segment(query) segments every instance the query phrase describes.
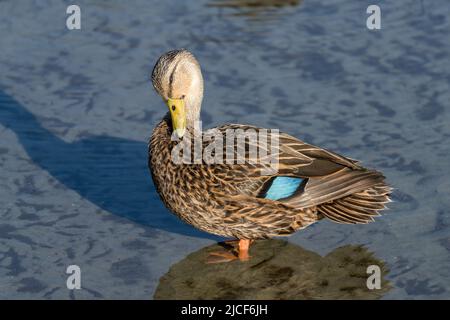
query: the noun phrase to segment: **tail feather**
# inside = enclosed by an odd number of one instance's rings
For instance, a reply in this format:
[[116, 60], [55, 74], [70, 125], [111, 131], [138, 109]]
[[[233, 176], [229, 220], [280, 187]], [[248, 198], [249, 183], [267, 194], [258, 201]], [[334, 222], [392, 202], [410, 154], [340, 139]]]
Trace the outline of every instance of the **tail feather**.
[[[318, 206], [318, 211], [328, 218], [336, 222], [354, 224], [366, 223], [374, 221], [373, 218], [380, 215], [379, 211], [385, 209], [386, 205], [389, 201], [389, 196], [390, 188], [385, 185], [380, 188], [375, 186], [340, 199], [335, 200], [329, 203], [322, 204]], [[369, 197], [370, 193], [372, 196]]]
[[358, 206], [364, 208], [375, 210], [381, 210], [385, 207], [385, 203], [388, 202], [384, 200], [385, 196], [383, 196], [383, 198], [376, 197], [380, 199], [378, 202], [375, 198], [374, 201], [366, 200], [362, 200], [360, 199], [355, 195], [356, 196], [348, 197], [346, 201], [355, 206]]
[[360, 215], [368, 216], [372, 217], [373, 216], [378, 216], [380, 215], [378, 211], [382, 209], [373, 209], [351, 203], [351, 197], [347, 197], [346, 199], [341, 199], [337, 200], [334, 202], [337, 208], [344, 211], [355, 212], [356, 212]]
[[379, 211], [385, 209], [388, 202], [390, 202], [389, 196], [392, 190], [384, 181], [385, 177], [380, 172], [373, 170], [355, 170], [346, 168], [332, 174], [319, 177], [310, 177], [302, 193], [290, 198], [286, 202], [290, 205], [300, 208], [316, 207], [319, 214], [339, 223], [348, 223], [352, 224], [361, 223], [367, 223], [373, 221], [373, 218], [380, 215]]
[[[371, 170], [354, 170], [346, 168], [332, 174], [320, 177], [309, 178], [304, 191], [300, 194], [287, 200], [288, 204], [298, 208], [303, 208], [310, 207], [345, 197], [383, 183], [384, 177], [381, 173]], [[380, 193], [376, 190], [376, 194]]]
[[341, 209], [336, 206], [325, 205], [319, 207], [319, 211], [327, 217], [337, 222], [344, 223], [352, 224], [359, 223], [361, 224], [366, 223], [373, 221], [372, 217], [364, 216], [357, 213], [356, 214], [350, 211]]

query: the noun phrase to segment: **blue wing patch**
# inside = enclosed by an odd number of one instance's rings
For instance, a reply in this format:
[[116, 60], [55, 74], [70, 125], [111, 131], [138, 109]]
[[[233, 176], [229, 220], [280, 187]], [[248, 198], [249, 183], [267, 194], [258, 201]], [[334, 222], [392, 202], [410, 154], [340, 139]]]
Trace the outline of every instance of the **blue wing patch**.
[[302, 184], [305, 179], [300, 178], [292, 177], [279, 176], [274, 178], [264, 197], [264, 198], [272, 200], [277, 200], [289, 197], [296, 193], [299, 188]]

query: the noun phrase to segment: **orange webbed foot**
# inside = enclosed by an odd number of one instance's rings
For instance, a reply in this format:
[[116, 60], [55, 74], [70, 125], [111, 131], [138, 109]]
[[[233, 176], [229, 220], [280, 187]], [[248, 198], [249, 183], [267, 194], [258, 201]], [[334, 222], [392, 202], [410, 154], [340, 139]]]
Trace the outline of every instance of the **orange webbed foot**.
[[208, 257], [206, 263], [209, 264], [224, 263], [233, 261], [238, 259], [238, 257], [234, 254], [233, 253], [228, 251], [223, 251], [225, 252], [211, 252]]
[[[249, 260], [250, 258], [248, 251], [249, 251], [249, 247], [252, 241], [247, 239], [243, 240], [235, 240], [227, 241], [223, 243], [226, 247], [230, 248], [231, 246], [232, 250], [231, 251], [217, 252], [211, 252], [207, 260], [207, 264], [215, 263], [219, 263], [230, 262], [238, 259], [243, 262]], [[237, 251], [237, 254], [233, 253]]]

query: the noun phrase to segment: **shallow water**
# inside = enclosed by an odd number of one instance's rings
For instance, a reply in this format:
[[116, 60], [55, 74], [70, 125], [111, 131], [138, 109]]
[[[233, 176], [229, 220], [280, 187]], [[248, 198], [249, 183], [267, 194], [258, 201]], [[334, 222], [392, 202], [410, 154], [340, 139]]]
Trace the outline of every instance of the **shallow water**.
[[[340, 225], [324, 220], [288, 238], [289, 243], [324, 257], [345, 245], [364, 246], [390, 269], [386, 277], [392, 287], [382, 298], [450, 298], [450, 196], [450, 180], [446, 173], [450, 171], [450, 89], [450, 8], [446, 0], [382, 3], [382, 30], [370, 32], [365, 26], [367, 1], [332, 0], [322, 1], [256, 1], [198, 1], [187, 4], [173, 1], [135, 1], [132, 6], [122, 1], [78, 1], [82, 11], [82, 30], [69, 31], [65, 28], [66, 4], [56, 1], [0, 1], [0, 298], [128, 298], [151, 299], [161, 279], [171, 269], [219, 239], [181, 223], [163, 207], [153, 187], [147, 168], [146, 147], [153, 127], [166, 111], [163, 103], [151, 88], [149, 77], [154, 63], [161, 53], [173, 48], [185, 47], [193, 51], [202, 65], [206, 92], [202, 114], [205, 127], [227, 122], [239, 122], [280, 129], [307, 141], [363, 161], [365, 165], [382, 170], [396, 190], [389, 211], [374, 223], [358, 226]], [[66, 267], [72, 264], [81, 266], [83, 290], [71, 291], [66, 288]]]

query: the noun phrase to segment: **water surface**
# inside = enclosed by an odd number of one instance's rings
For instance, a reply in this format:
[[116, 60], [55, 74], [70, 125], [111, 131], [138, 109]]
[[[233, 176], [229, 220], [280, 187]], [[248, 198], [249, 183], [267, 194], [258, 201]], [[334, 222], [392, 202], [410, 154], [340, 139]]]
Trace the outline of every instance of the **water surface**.
[[[382, 298], [450, 298], [450, 180], [447, 174], [450, 170], [450, 87], [450, 8], [446, 0], [382, 2], [382, 30], [370, 31], [365, 27], [367, 1], [331, 0], [324, 1], [206, 0], [187, 3], [176, 1], [78, 1], [82, 11], [82, 30], [68, 31], [65, 26], [67, 1], [10, 1], [0, 2], [0, 298], [44, 298], [48, 299], [121, 298], [151, 299], [154, 295], [161, 277], [195, 253], [215, 243], [218, 239], [179, 222], [161, 205], [148, 173], [146, 149], [151, 130], [166, 111], [164, 104], [151, 88], [149, 76], [156, 59], [166, 50], [182, 47], [190, 49], [199, 58], [205, 78], [205, 95], [202, 118], [206, 127], [227, 122], [239, 122], [280, 129], [304, 140], [361, 160], [366, 165], [383, 171], [395, 190], [390, 210], [374, 223], [360, 226], [340, 225], [323, 221], [288, 238], [290, 246], [325, 257], [344, 246], [363, 246], [389, 269], [386, 277], [391, 286]], [[82, 268], [82, 290], [72, 292], [66, 288], [66, 266], [77, 264]]]

